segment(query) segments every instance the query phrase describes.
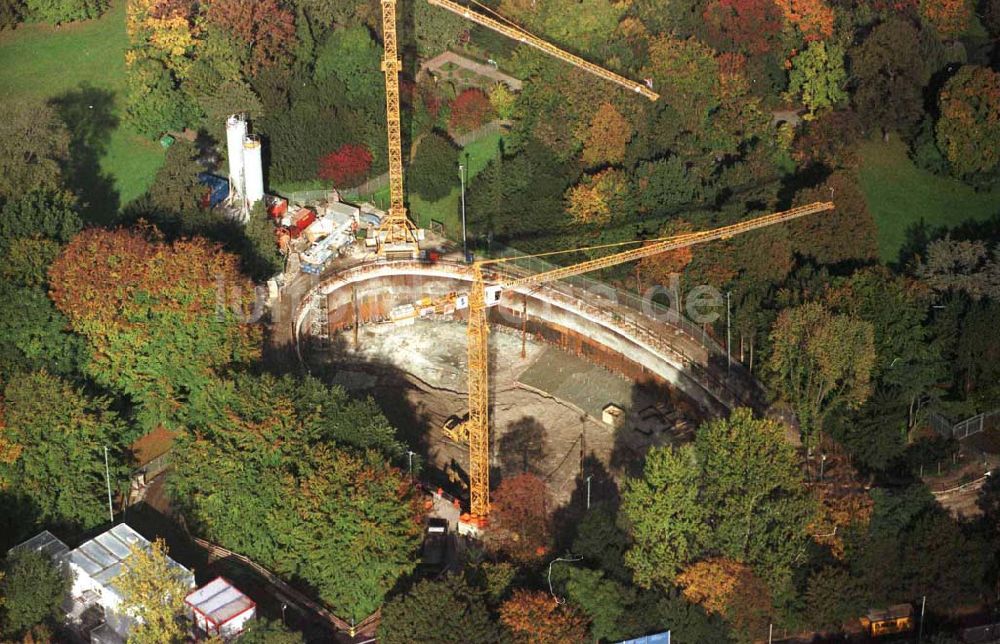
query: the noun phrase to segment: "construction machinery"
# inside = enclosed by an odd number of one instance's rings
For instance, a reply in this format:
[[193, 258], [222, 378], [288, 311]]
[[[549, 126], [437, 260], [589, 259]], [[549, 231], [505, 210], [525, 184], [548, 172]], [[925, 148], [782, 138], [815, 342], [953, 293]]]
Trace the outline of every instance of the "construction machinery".
[[[504, 293], [512, 289], [522, 291], [551, 282], [715, 240], [723, 239], [835, 208], [832, 202], [817, 202], [788, 210], [758, 217], [718, 228], [663, 238], [557, 251], [533, 255], [479, 260], [471, 263], [472, 283], [468, 296], [451, 293], [437, 300], [422, 298], [419, 307], [410, 307], [414, 318], [426, 313], [447, 312], [448, 303], [461, 303], [450, 310], [468, 308], [467, 346], [469, 413], [461, 423], [453, 417], [445, 427], [445, 435], [452, 440], [468, 442], [470, 505], [472, 517], [485, 518], [489, 511], [489, 411], [488, 310], [500, 304]], [[630, 245], [635, 247], [575, 264], [533, 274], [507, 270], [509, 265], [520, 260], [565, 254], [606, 250]]]
[[[381, 0], [384, 53], [381, 68], [384, 74], [387, 121], [387, 140], [390, 198], [389, 211], [375, 233], [377, 255], [384, 258], [413, 259], [419, 256], [418, 242], [422, 234], [407, 214], [405, 200], [400, 120], [399, 74], [403, 66], [398, 51], [396, 24], [396, 0]], [[585, 60], [535, 36], [499, 16], [495, 18], [471, 10], [450, 0], [427, 0], [431, 4], [440, 7], [511, 38], [536, 48], [554, 57], [655, 101], [660, 97], [645, 84], [631, 80]]]

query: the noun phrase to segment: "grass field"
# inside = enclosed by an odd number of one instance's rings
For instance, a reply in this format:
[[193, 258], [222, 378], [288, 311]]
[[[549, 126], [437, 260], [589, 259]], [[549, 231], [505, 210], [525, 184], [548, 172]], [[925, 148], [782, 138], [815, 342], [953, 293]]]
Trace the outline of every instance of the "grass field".
[[916, 167], [907, 156], [906, 146], [897, 137], [888, 142], [870, 141], [861, 145], [860, 183], [878, 228], [880, 258], [885, 262], [893, 262], [897, 260], [908, 229], [922, 220], [931, 227], [953, 227], [969, 220], [984, 220], [1000, 212], [1000, 188], [978, 193], [963, 182], [933, 174]]
[[[410, 191], [408, 196], [411, 215], [419, 226], [426, 228], [430, 226], [432, 220], [443, 224], [446, 234], [453, 239], [459, 239], [461, 235], [460, 187], [456, 187], [448, 195], [437, 201], [429, 202]], [[494, 133], [472, 142], [463, 149], [460, 155], [463, 162], [467, 159], [468, 168], [467, 181], [469, 181], [485, 168], [488, 163], [499, 155], [502, 135]], [[385, 210], [388, 206], [389, 198], [389, 189], [387, 187], [366, 198]], [[457, 177], [458, 170], [456, 166], [455, 171]]]
[[[98, 167], [90, 169], [92, 174], [106, 176], [120, 203], [127, 203], [145, 191], [163, 160], [163, 151], [157, 143], [139, 136], [120, 123], [122, 97], [125, 87], [124, 52], [127, 46], [124, 0], [117, 0], [107, 14], [99, 19], [55, 27], [44, 25], [31, 25], [0, 33], [0, 85], [4, 90], [4, 101], [33, 99], [50, 101], [95, 94], [109, 99], [108, 114], [100, 116], [104, 125], [98, 141], [88, 135], [89, 152]], [[70, 121], [68, 125], [73, 131], [77, 124]]]

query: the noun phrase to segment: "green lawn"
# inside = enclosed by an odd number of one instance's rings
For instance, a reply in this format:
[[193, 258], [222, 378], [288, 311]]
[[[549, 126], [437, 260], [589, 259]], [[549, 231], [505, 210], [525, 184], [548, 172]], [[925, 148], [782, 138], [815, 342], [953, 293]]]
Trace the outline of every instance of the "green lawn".
[[[459, 239], [461, 235], [460, 187], [456, 187], [446, 196], [434, 202], [428, 202], [412, 192], [408, 193], [410, 214], [420, 227], [429, 228], [432, 220], [443, 223], [447, 235], [453, 239]], [[467, 145], [461, 153], [461, 159], [468, 162], [467, 182], [483, 170], [490, 161], [498, 156], [500, 149], [501, 134], [488, 135]], [[369, 196], [363, 196], [363, 198], [371, 201], [381, 208], [388, 208], [389, 191], [387, 187]], [[455, 171], [457, 177], [458, 167]]]
[[965, 221], [987, 219], [1000, 211], [1000, 188], [978, 193], [963, 182], [933, 174], [916, 167], [908, 158], [905, 144], [896, 137], [889, 142], [871, 141], [862, 144], [860, 150], [861, 156], [860, 183], [878, 228], [880, 256], [884, 262], [896, 261], [908, 229], [922, 220], [931, 227], [953, 227]]
[[[92, 170], [108, 176], [121, 204], [127, 203], [145, 191], [163, 160], [163, 151], [158, 144], [141, 137], [115, 121], [121, 119], [121, 101], [125, 86], [124, 52], [127, 46], [124, 0], [117, 0], [107, 14], [99, 19], [64, 25], [59, 28], [43, 25], [30, 25], [0, 33], [0, 85], [4, 90], [4, 100], [36, 99], [53, 100], [80, 92], [81, 88], [89, 87], [109, 94], [111, 99], [110, 125], [93, 144], [98, 167]], [[74, 123], [67, 123], [72, 131]]]

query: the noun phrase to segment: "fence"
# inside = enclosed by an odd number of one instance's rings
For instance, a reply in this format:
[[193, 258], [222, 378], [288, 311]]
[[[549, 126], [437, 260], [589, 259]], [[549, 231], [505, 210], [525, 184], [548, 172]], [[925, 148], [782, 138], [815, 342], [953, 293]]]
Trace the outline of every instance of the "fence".
[[1000, 408], [991, 411], [978, 414], [954, 424], [944, 417], [936, 413], [930, 415], [931, 424], [934, 430], [943, 437], [961, 440], [990, 429], [1000, 428]]

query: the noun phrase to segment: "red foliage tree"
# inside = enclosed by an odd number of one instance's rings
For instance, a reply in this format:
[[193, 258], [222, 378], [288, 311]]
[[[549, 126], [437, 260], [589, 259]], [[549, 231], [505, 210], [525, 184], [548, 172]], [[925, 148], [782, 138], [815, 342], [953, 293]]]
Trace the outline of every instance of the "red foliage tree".
[[552, 596], [543, 591], [530, 591], [519, 589], [514, 591], [512, 597], [503, 603], [500, 608], [501, 621], [513, 635], [513, 640], [518, 643], [543, 644], [573, 644], [587, 640], [587, 620], [575, 609], [565, 604], [559, 605]]
[[282, 6], [278, 0], [211, 0], [206, 15], [209, 23], [226, 31], [236, 42], [246, 46], [248, 51], [247, 66], [250, 73], [271, 65], [291, 55], [296, 43], [296, 33], [293, 13]]
[[551, 533], [546, 501], [546, 490], [544, 482], [535, 475], [525, 473], [502, 481], [493, 494], [492, 507], [492, 517], [497, 529], [493, 534], [494, 544], [497, 548], [519, 561], [529, 561], [542, 555], [550, 548]]
[[372, 163], [372, 155], [366, 146], [357, 144], [344, 144], [333, 152], [320, 158], [318, 172], [320, 178], [331, 181], [335, 187], [354, 187], [365, 179]]
[[713, 0], [705, 8], [703, 15], [708, 31], [709, 42], [718, 49], [729, 51], [741, 51], [751, 55], [759, 55], [767, 52], [771, 49], [772, 41], [781, 32], [783, 25], [782, 13], [773, 0]]
[[494, 114], [494, 109], [487, 95], [479, 89], [471, 88], [463, 91], [452, 101], [449, 128], [456, 133], [462, 133], [470, 131], [479, 127], [486, 123]]

